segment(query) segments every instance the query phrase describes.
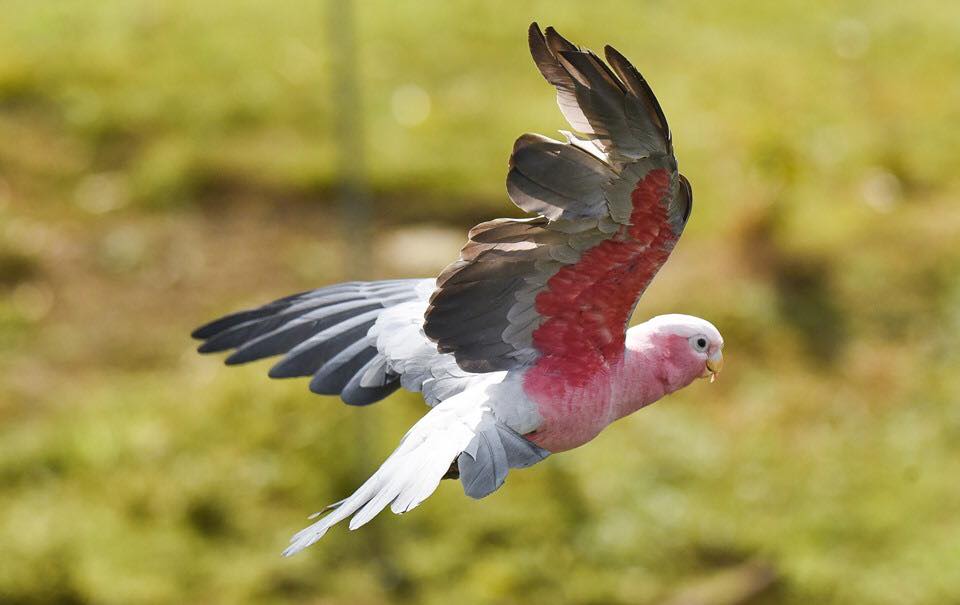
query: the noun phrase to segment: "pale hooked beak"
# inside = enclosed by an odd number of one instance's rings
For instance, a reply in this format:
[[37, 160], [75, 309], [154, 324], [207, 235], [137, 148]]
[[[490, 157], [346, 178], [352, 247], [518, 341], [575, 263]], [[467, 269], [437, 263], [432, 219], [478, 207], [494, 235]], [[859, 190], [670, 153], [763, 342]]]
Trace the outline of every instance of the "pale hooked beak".
[[722, 352], [719, 348], [717, 351], [709, 356], [706, 362], [706, 374], [708, 374], [710, 382], [713, 383], [723, 367], [723, 357]]

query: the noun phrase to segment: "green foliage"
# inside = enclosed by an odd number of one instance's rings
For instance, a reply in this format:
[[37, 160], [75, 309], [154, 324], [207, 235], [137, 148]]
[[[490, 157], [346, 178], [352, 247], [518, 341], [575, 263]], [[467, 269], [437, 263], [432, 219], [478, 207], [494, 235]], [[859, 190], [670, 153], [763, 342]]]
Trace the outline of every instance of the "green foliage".
[[[416, 396], [401, 394], [365, 410], [308, 394], [304, 381], [268, 381], [264, 364], [230, 370], [195, 354], [185, 335], [213, 315], [347, 277], [340, 269], [349, 258], [330, 191], [336, 182], [331, 61], [323, 2], [8, 1], [0, 21], [0, 368], [0, 603], [656, 603], [755, 561], [773, 567], [778, 580], [757, 603], [945, 603], [960, 600], [960, 488], [959, 280], [958, 213], [960, 10], [950, 3], [652, 2], [390, 2], [357, 3], [358, 65], [369, 178], [377, 210], [373, 273], [381, 277], [422, 272], [389, 244], [407, 221], [464, 229], [472, 219], [511, 213], [503, 188], [507, 155], [516, 135], [564, 128], [551, 94], [526, 57], [524, 29], [534, 18], [595, 49], [609, 42], [631, 58], [652, 83], [670, 118], [682, 168], [694, 185], [696, 208], [688, 232], [638, 309], [638, 318], [664, 312], [690, 312], [714, 321], [727, 338], [728, 368], [715, 386], [700, 383], [612, 427], [587, 447], [510, 476], [506, 487], [483, 502], [466, 499], [453, 481], [401, 521], [388, 513], [355, 534], [338, 528], [303, 555], [284, 561], [278, 553], [310, 512], [349, 493], [385, 457], [423, 409]], [[438, 269], [456, 252], [419, 234], [415, 239]]]

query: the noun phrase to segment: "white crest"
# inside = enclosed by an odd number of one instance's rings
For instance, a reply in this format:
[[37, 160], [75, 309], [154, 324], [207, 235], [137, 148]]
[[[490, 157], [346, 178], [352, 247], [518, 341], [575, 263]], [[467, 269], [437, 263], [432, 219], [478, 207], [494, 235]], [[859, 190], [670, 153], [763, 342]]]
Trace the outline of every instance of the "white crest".
[[636, 327], [647, 333], [672, 333], [687, 338], [701, 334], [706, 336], [713, 342], [723, 346], [723, 339], [720, 333], [714, 325], [708, 321], [697, 317], [683, 314], [667, 314], [654, 317]]

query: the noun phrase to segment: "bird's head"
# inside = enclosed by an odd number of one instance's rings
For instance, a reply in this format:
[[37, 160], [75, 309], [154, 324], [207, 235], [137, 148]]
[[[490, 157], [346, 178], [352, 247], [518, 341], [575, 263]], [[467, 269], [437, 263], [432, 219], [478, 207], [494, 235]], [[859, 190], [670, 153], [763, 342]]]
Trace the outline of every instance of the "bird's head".
[[709, 378], [712, 383], [723, 367], [723, 338], [715, 326], [707, 321], [693, 316], [678, 314], [669, 314], [655, 317], [630, 329], [628, 333], [628, 347], [653, 350], [669, 371], [667, 378], [672, 390], [685, 386], [698, 377]]

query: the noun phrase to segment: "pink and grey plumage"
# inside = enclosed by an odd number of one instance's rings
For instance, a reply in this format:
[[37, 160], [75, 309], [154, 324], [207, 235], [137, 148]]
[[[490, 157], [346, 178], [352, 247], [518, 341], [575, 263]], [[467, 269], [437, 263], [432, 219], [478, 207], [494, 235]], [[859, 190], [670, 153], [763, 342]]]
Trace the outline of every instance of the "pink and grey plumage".
[[558, 106], [576, 133], [564, 132], [564, 143], [533, 134], [522, 135], [514, 145], [507, 181], [508, 195], [517, 206], [537, 216], [527, 219], [498, 219], [474, 226], [459, 258], [436, 278], [346, 283], [299, 294], [219, 319], [195, 331], [202, 353], [235, 349], [227, 364], [285, 354], [269, 373], [271, 377], [311, 376], [310, 389], [320, 394], [338, 394], [346, 403], [367, 406], [401, 387], [422, 393], [431, 410], [406, 434], [397, 449], [366, 483], [293, 539], [285, 554], [292, 554], [317, 541], [333, 524], [351, 517], [350, 529], [361, 526], [388, 505], [397, 513], [412, 509], [434, 491], [443, 477], [459, 474], [466, 494], [479, 499], [501, 487], [510, 468], [522, 468], [590, 441], [607, 425], [702, 377], [714, 377], [722, 363], [723, 338], [710, 322], [686, 315], [663, 315], [626, 329], [637, 301], [670, 254], [690, 215], [692, 198], [690, 183], [679, 173], [667, 121], [648, 84], [624, 57], [609, 46], [604, 50], [609, 67], [595, 54], [570, 43], [549, 27], [543, 33], [535, 23], [529, 29], [530, 50], [541, 74], [557, 89]]

